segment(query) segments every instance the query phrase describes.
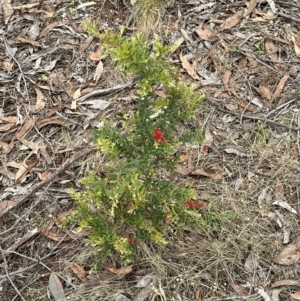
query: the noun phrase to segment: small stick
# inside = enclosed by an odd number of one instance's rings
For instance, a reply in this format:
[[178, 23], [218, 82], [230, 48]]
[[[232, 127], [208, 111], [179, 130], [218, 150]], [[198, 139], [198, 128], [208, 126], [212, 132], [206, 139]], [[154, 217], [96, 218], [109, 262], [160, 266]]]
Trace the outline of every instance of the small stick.
[[[267, 118], [271, 116], [272, 114], [276, 112], [282, 108], [283, 108], [297, 100], [298, 99], [293, 99], [286, 102], [287, 103], [282, 104], [273, 110], [271, 111], [266, 115], [265, 114], [265, 118]], [[299, 127], [299, 124], [298, 125]]]
[[137, 76], [133, 78], [128, 83], [121, 85], [116, 86], [111, 88], [105, 89], [95, 90], [81, 97], [76, 101], [78, 102], [83, 102], [88, 99], [92, 97], [107, 95], [112, 93], [117, 92], [126, 88], [130, 87], [142, 78], [139, 76]]
[[[290, 126], [283, 124], [281, 124], [269, 119], [258, 117], [247, 115], [243, 115], [243, 118], [250, 119], [258, 121], [262, 121], [267, 123], [273, 126], [277, 126], [285, 128], [291, 130], [296, 131], [300, 131], [300, 127], [296, 127]], [[221, 108], [219, 104], [216, 104], [213, 100], [209, 99], [207, 99], [212, 105], [216, 107], [216, 109], [222, 112], [236, 116], [239, 118], [241, 117], [241, 114], [236, 113], [225, 109]]]

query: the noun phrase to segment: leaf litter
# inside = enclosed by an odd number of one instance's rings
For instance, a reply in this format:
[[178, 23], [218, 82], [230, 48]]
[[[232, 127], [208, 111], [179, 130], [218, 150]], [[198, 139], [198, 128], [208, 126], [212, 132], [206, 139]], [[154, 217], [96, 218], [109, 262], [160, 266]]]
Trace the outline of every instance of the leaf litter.
[[[71, 7], [57, 1], [43, 1], [27, 4], [2, 0], [4, 22], [8, 27], [2, 29], [5, 40], [0, 46], [3, 62], [0, 73], [2, 104], [0, 114], [0, 187], [1, 245], [8, 259], [16, 264], [9, 267], [9, 272], [25, 298], [34, 300], [47, 291], [43, 277], [47, 271], [49, 278], [49, 290], [55, 300], [68, 295], [88, 300], [94, 296], [98, 299], [133, 300], [155, 298], [165, 299], [168, 292], [174, 300], [193, 299], [201, 300], [236, 299], [239, 295], [246, 296], [249, 300], [268, 299], [279, 294], [275, 287], [280, 287], [280, 294], [286, 300], [298, 299], [296, 273], [299, 256], [298, 204], [299, 144], [298, 100], [299, 62], [299, 8], [295, 3], [280, 1], [227, 1], [223, 2], [199, 1], [176, 1], [168, 6], [163, 29], [159, 34], [166, 44], [176, 44], [170, 58], [182, 66], [181, 80], [195, 84], [195, 88], [205, 94], [206, 98], [191, 124], [178, 129], [185, 131], [191, 127], [202, 129], [205, 140], [179, 149], [181, 161], [175, 177], [178, 181], [197, 188], [198, 197], [222, 212], [229, 212], [231, 217], [222, 221], [214, 229], [200, 233], [171, 234], [170, 243], [157, 253], [152, 245], [140, 245], [140, 252], [132, 269], [119, 277], [108, 271], [94, 271], [89, 264], [94, 257], [93, 249], [81, 243], [81, 235], [77, 230], [65, 230], [55, 223], [48, 229], [43, 223], [49, 222], [48, 213], [57, 219], [62, 212], [68, 215], [74, 206], [67, 192], [69, 188], [80, 189], [79, 179], [92, 170], [101, 171], [104, 160], [100, 155], [75, 157], [90, 146], [93, 126], [101, 126], [101, 118], [105, 117], [114, 122], [117, 116], [134, 111], [132, 97], [127, 101], [128, 95], [133, 95], [133, 82], [115, 71], [113, 64], [103, 57], [98, 41], [84, 32], [82, 22], [88, 18], [98, 21], [101, 29], [117, 27], [126, 23], [131, 11], [122, 1], [117, 3], [107, 2], [100, 9], [96, 2], [75, 3]], [[28, 277], [37, 277], [29, 286], [22, 287], [20, 270], [28, 268]], [[60, 282], [57, 275], [72, 279], [78, 288], [76, 292], [64, 282]], [[114, 266], [115, 272], [126, 269], [107, 261], [104, 266]], [[32, 265], [35, 258], [42, 258], [43, 266]], [[16, 294], [11, 286], [7, 298], [12, 300]], [[139, 280], [153, 279], [140, 288]], [[0, 289], [6, 275], [0, 274]], [[56, 269], [56, 273], [46, 270], [45, 266]], [[74, 269], [68, 269], [68, 261]]]

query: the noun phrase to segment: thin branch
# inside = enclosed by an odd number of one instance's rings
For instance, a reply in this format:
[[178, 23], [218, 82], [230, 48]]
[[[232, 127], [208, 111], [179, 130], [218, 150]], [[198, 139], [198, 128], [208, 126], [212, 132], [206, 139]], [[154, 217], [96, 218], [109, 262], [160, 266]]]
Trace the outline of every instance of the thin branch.
[[[269, 124], [270, 125], [276, 127], [276, 126], [285, 128], [289, 130], [298, 131], [300, 131], [300, 127], [296, 127], [290, 126], [283, 124], [281, 124], [269, 119], [258, 117], [247, 115], [243, 115], [242, 117], [244, 118], [258, 121], [262, 121]], [[212, 105], [216, 107], [216, 109], [222, 112], [233, 115], [239, 118], [241, 117], [241, 114], [230, 111], [226, 109], [221, 108], [219, 104], [217, 104], [212, 100], [211, 99], [209, 100], [207, 99]]]
[[78, 102], [82, 102], [92, 97], [107, 95], [113, 93], [118, 92], [126, 88], [130, 87], [142, 78], [139, 76], [137, 76], [133, 78], [128, 83], [110, 88], [106, 89], [103, 89], [95, 90], [81, 97], [76, 101]]
[[[268, 113], [265, 117], [266, 118], [270, 117], [272, 114], [285, 107], [297, 100], [298, 99], [292, 99], [282, 104], [273, 110]], [[299, 124], [298, 125], [299, 127]]]

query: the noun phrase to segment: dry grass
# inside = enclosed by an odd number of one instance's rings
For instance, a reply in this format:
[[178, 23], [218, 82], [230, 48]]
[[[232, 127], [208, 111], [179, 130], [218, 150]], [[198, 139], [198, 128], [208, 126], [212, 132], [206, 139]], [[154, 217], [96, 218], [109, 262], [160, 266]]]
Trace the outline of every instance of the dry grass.
[[165, 9], [167, 1], [165, 0], [137, 0], [133, 8], [133, 25], [146, 36], [148, 36], [152, 33], [160, 30], [161, 22], [162, 18], [165, 13]]

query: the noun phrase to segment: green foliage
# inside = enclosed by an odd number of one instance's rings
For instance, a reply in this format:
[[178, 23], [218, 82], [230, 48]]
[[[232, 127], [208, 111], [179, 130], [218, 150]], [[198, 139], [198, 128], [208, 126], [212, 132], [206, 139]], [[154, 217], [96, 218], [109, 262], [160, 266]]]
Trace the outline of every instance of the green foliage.
[[264, 124], [259, 124], [255, 130], [254, 133], [257, 139], [262, 142], [268, 144], [272, 136], [271, 130]]
[[[142, 35], [136, 34], [129, 40], [119, 35], [108, 32], [100, 36], [95, 26], [88, 23], [85, 29], [99, 37], [103, 43], [106, 55], [111, 55], [119, 68], [129, 75], [138, 75], [142, 78], [136, 86], [137, 90], [136, 99], [136, 115], [131, 119], [126, 118], [121, 127], [112, 126], [109, 121], [105, 121], [103, 127], [95, 133], [95, 144], [97, 148], [106, 154], [107, 162], [105, 168], [105, 176], [101, 177], [92, 174], [81, 181], [86, 190], [80, 193], [73, 191], [72, 195], [77, 204], [77, 208], [74, 217], [81, 227], [91, 229], [90, 242], [98, 248], [100, 258], [117, 251], [124, 262], [132, 262], [137, 240], [151, 240], [159, 244], [166, 244], [166, 232], [172, 223], [178, 230], [190, 227], [199, 228], [205, 226], [205, 221], [202, 217], [205, 203], [196, 201], [197, 196], [194, 190], [186, 186], [173, 184], [167, 178], [168, 173], [175, 170], [179, 160], [174, 154], [179, 145], [192, 138], [200, 140], [200, 136], [198, 132], [193, 135], [180, 135], [177, 130], [178, 124], [192, 117], [198, 104], [202, 100], [202, 96], [195, 94], [192, 88], [179, 80], [179, 71], [167, 62], [166, 55], [170, 49], [162, 45], [157, 37], [150, 48]], [[154, 86], [159, 84], [163, 87], [165, 97], [159, 99], [152, 91]]]
[[257, 43], [253, 45], [258, 54], [262, 55], [265, 54], [265, 53], [260, 44]]

